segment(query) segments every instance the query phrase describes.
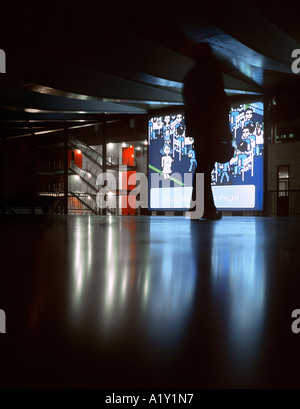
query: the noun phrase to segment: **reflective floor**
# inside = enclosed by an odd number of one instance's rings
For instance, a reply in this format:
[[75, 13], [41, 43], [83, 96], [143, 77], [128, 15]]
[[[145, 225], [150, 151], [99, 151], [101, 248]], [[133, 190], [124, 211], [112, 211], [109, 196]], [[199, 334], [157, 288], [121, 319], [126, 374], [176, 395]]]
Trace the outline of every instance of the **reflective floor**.
[[206, 388], [292, 388], [300, 386], [300, 334], [292, 333], [292, 310], [300, 308], [300, 280], [299, 257], [300, 218], [226, 217], [218, 221], [191, 221], [181, 217], [120, 217], [102, 216], [12, 217], [1, 221], [1, 308], [6, 312], [6, 334], [0, 334], [1, 360], [1, 387], [18, 388]]

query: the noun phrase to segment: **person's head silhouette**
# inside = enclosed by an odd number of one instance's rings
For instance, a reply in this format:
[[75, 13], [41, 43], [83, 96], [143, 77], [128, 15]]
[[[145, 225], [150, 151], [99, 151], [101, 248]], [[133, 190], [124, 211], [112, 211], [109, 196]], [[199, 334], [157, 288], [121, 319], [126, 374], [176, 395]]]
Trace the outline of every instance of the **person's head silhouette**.
[[199, 42], [194, 45], [192, 49], [192, 57], [195, 62], [200, 62], [200, 61], [204, 62], [207, 58], [212, 58], [212, 50], [209, 44], [208, 44], [204, 42]]

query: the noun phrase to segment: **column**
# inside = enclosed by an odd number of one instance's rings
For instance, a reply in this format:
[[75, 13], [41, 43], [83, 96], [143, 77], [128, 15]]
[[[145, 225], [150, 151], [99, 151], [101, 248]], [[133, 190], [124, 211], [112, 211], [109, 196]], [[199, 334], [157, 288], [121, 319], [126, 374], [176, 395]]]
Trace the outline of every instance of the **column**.
[[65, 125], [64, 132], [64, 215], [68, 215], [68, 173], [69, 169], [68, 156], [68, 129], [67, 125]]

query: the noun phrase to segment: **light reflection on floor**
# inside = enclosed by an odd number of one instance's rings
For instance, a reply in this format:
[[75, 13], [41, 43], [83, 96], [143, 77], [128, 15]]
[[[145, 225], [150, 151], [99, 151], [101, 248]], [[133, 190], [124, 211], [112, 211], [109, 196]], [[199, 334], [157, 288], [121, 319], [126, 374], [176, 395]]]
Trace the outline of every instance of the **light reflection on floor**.
[[[192, 247], [189, 223], [176, 225], [166, 223], [165, 229], [161, 223], [152, 222], [145, 224], [147, 230], [142, 233], [148, 237], [142, 253], [138, 252], [139, 245], [136, 238], [135, 223], [123, 223], [122, 235], [109, 222], [101, 232], [101, 243], [93, 242], [89, 219], [86, 227], [86, 220], [78, 218], [75, 223], [75, 237], [74, 246], [69, 248], [73, 281], [71, 288], [71, 314], [75, 325], [81, 325], [81, 320], [85, 320], [90, 313], [94, 316], [94, 326], [99, 327], [98, 336], [104, 342], [109, 342], [114, 337], [119, 335], [131, 320], [131, 331], [136, 332], [151, 348], [164, 349], [164, 354], [170, 353], [184, 335], [184, 329], [188, 324], [193, 303], [196, 275], [195, 266], [190, 255]], [[175, 247], [172, 239], [175, 231], [178, 238]], [[99, 270], [95, 269], [91, 272], [92, 265], [98, 262]], [[178, 248], [185, 248], [185, 252], [178, 252]]]
[[149, 284], [145, 319], [147, 323], [147, 333], [150, 338], [156, 345], [158, 349], [163, 349], [164, 355], [168, 350], [169, 354], [176, 346], [179, 346], [191, 319], [194, 301], [196, 286], [196, 274], [195, 265], [191, 256], [192, 247], [190, 229], [190, 223], [180, 224], [172, 223], [172, 220], [167, 221], [153, 220], [150, 225], [150, 257], [154, 262], [150, 263], [151, 267], [149, 274]]
[[[281, 219], [246, 217], [227, 217], [215, 222], [192, 222], [182, 217], [97, 217], [11, 218], [2, 225], [6, 244], [1, 255], [6, 271], [7, 326], [6, 343], [8, 362], [6, 384], [11, 385], [123, 387], [182, 387], [186, 388], [292, 386], [298, 381], [294, 374], [300, 363], [297, 339], [290, 329], [292, 309], [300, 308], [298, 297], [300, 281], [297, 267], [298, 253], [297, 240], [300, 230], [300, 219]], [[14, 258], [7, 246], [17, 238], [23, 244], [14, 248]], [[16, 376], [11, 361], [20, 368]], [[116, 372], [116, 367], [128, 368]]]
[[233, 372], [240, 371], [251, 373], [256, 368], [260, 353], [266, 316], [266, 273], [265, 254], [262, 250], [260, 237], [256, 230], [256, 219], [252, 218], [245, 223], [214, 223], [211, 256], [212, 261], [211, 278], [212, 292], [217, 304], [219, 298], [222, 304], [222, 314], [227, 330], [225, 336], [228, 347], [229, 364]]

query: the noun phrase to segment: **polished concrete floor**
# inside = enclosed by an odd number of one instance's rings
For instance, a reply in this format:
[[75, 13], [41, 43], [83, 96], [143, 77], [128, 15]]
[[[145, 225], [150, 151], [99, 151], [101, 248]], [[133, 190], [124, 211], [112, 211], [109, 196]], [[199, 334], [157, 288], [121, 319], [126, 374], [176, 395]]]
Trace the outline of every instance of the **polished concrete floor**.
[[216, 388], [298, 388], [300, 384], [300, 334], [292, 333], [292, 310], [300, 308], [300, 218], [226, 217], [218, 221], [191, 221], [181, 217], [126, 217], [99, 216], [19, 217], [11, 216], [1, 221], [1, 297], [0, 308], [6, 312], [6, 334], [0, 334], [1, 362], [1, 387], [16, 388], [176, 388], [193, 389]]

